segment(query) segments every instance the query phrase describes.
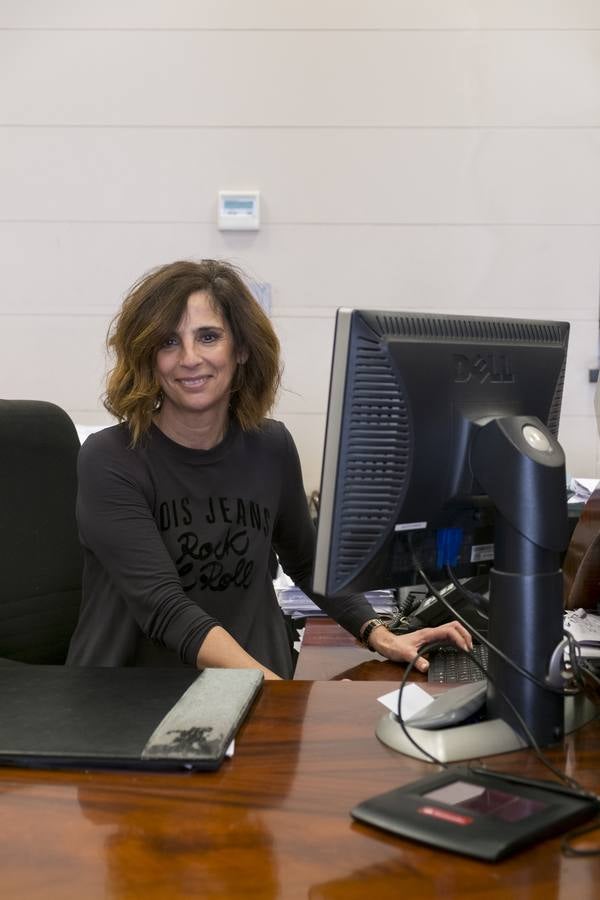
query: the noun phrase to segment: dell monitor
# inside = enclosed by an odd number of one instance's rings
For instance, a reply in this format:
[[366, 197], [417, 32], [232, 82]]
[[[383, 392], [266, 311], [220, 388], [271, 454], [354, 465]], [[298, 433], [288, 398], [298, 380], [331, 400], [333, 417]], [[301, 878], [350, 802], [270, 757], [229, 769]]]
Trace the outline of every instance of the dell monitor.
[[[440, 748], [440, 734], [429, 738], [440, 757], [465, 758], [525, 745], [528, 737], [513, 709], [517, 709], [538, 744], [551, 744], [564, 734], [564, 700], [559, 684], [547, 684], [550, 663], [562, 638], [563, 615], [561, 557], [568, 541], [565, 466], [557, 437], [569, 331], [568, 323], [389, 311], [340, 309], [337, 313], [321, 486], [313, 587], [317, 594], [336, 597], [411, 583], [416, 564], [435, 580], [450, 562], [458, 575], [469, 574], [478, 561], [495, 558], [490, 574], [489, 641], [533, 677], [528, 678], [490, 651], [486, 722], [452, 749]], [[392, 722], [382, 740], [407, 752], [399, 724]]]

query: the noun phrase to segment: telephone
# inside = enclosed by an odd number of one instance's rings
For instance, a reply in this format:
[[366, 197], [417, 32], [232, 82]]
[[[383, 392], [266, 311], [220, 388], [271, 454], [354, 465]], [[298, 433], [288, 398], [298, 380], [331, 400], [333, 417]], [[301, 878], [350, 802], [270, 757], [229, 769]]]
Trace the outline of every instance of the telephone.
[[[426, 627], [435, 627], [453, 620], [453, 616], [444, 604], [434, 595], [426, 595], [424, 599], [422, 593], [411, 592], [399, 606], [399, 610], [386, 625], [393, 633], [404, 634]], [[462, 587], [466, 594], [450, 583], [440, 588], [439, 592], [469, 624], [482, 633], [487, 633], [488, 628], [487, 605], [488, 601], [486, 595], [489, 590], [489, 576], [485, 574], [472, 577], [462, 583]]]

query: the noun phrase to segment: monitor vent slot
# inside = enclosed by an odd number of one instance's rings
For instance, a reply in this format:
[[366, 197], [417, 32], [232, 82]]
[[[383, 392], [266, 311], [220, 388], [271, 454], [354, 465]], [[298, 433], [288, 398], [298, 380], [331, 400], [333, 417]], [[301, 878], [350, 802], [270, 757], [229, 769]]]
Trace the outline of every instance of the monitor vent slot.
[[551, 434], [558, 440], [559, 427], [566, 368], [566, 355], [557, 381], [553, 399], [548, 416], [547, 426]]
[[360, 338], [357, 345], [350, 386], [351, 413], [343, 424], [343, 463], [345, 492], [341, 502], [339, 540], [336, 550], [335, 576], [337, 584], [345, 583], [378, 547], [387, 534], [406, 489], [410, 458], [410, 426], [406, 403], [388, 355], [378, 342]]
[[405, 313], [365, 315], [372, 328], [379, 336], [394, 335], [445, 340], [452, 339], [480, 341], [484, 340], [497, 341], [501, 340], [531, 343], [555, 343], [561, 347], [564, 342], [564, 332], [560, 323], [517, 320], [431, 316]]

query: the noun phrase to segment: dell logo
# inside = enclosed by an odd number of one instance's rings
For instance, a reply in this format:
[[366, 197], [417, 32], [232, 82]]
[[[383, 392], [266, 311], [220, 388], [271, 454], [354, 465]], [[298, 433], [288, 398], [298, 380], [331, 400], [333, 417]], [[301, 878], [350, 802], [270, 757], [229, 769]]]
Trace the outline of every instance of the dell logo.
[[481, 385], [487, 382], [500, 384], [514, 383], [515, 377], [511, 370], [508, 357], [502, 354], [491, 353], [487, 355], [476, 354], [470, 357], [462, 354], [453, 354], [454, 383], [466, 383], [475, 378]]

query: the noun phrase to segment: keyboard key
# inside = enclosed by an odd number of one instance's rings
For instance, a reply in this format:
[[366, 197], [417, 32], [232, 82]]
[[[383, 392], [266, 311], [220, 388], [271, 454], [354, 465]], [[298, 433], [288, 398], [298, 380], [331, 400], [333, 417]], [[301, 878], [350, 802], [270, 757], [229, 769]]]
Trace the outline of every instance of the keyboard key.
[[[439, 648], [430, 658], [430, 665], [428, 671], [428, 681], [435, 683], [461, 683], [484, 680], [486, 676], [471, 658], [452, 646]], [[487, 669], [488, 651], [487, 646], [482, 644], [474, 644], [472, 653], [480, 662], [483, 667]]]

